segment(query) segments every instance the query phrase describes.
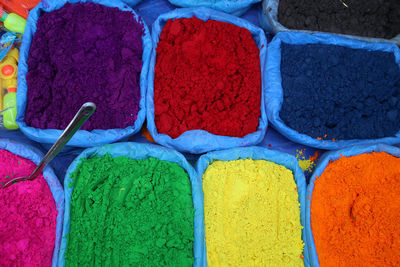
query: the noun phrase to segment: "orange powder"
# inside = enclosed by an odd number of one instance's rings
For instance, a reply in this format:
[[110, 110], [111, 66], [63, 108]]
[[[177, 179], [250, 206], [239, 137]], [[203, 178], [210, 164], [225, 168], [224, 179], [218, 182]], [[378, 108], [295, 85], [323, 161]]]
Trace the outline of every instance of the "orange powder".
[[400, 159], [384, 152], [375, 152], [349, 157], [342, 157], [335, 161], [330, 163], [320, 177], [316, 179], [311, 204], [311, 225], [319, 262], [321, 267], [338, 266], [400, 266]]

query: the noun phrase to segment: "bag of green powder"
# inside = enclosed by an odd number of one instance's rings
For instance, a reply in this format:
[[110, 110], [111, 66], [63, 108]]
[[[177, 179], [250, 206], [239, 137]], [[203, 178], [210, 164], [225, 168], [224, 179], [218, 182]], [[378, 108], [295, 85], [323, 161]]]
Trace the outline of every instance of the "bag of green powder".
[[[132, 264], [146, 266], [152, 262], [142, 263], [141, 259], [146, 258], [151, 259], [156, 258], [165, 261], [168, 265], [187, 266], [187, 259], [176, 255], [181, 249], [186, 251], [187, 246], [182, 247], [183, 243], [175, 238], [189, 240], [181, 235], [186, 228], [185, 235], [189, 230], [187, 221], [179, 221], [180, 218], [187, 218], [193, 216], [192, 228], [194, 233], [189, 238], [193, 251], [190, 256], [194, 261], [193, 266], [203, 266], [202, 257], [204, 241], [203, 198], [202, 188], [196, 172], [186, 160], [183, 155], [173, 150], [155, 145], [135, 143], [117, 143], [84, 150], [72, 163], [68, 169], [64, 181], [66, 204], [63, 233], [63, 237], [60, 250], [59, 266], [72, 265], [96, 265], [101, 263], [107, 265], [118, 265], [122, 259], [126, 265]], [[93, 234], [96, 246], [103, 246], [97, 243], [111, 244], [118, 249], [105, 245], [108, 251], [102, 252], [100, 258], [96, 252], [104, 250], [84, 251], [85, 257], [79, 254], [84, 244], [77, 249], [75, 245], [82, 239], [81, 234], [89, 237]], [[157, 222], [165, 218], [172, 218], [173, 225]], [[178, 186], [189, 189], [184, 195], [175, 190]], [[187, 204], [188, 195], [191, 209], [181, 209], [183, 201]], [[144, 210], [149, 211], [139, 218], [131, 219]], [[165, 198], [176, 199], [178, 203], [164, 202]], [[153, 246], [149, 247], [149, 236], [156, 241]], [[163, 239], [162, 232], [167, 228], [168, 238]], [[157, 254], [161, 247], [166, 257]], [[181, 178], [188, 177], [190, 182], [172, 178]], [[154, 225], [148, 226], [149, 218], [151, 222], [155, 221]], [[164, 171], [157, 169], [162, 164]], [[78, 206], [83, 206], [82, 215]], [[70, 250], [68, 243], [70, 239], [72, 244]], [[111, 249], [112, 255], [105, 256]], [[99, 223], [102, 230], [96, 230]], [[102, 176], [105, 180], [95, 179]], [[129, 245], [123, 242], [129, 239]], [[178, 177], [173, 174], [184, 174]], [[175, 262], [168, 261], [168, 258], [174, 260]], [[178, 228], [182, 233], [176, 233]], [[161, 209], [165, 213], [158, 213]], [[147, 244], [142, 246], [141, 241]], [[120, 206], [119, 201], [124, 201]], [[86, 226], [89, 231], [84, 231]]]

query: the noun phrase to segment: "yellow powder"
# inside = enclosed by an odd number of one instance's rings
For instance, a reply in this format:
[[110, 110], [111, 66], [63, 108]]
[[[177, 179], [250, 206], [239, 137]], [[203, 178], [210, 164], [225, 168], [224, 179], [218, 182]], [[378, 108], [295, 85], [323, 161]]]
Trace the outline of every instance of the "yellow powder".
[[220, 161], [214, 161], [206, 170], [203, 176], [205, 227], [208, 266], [291, 266], [304, 266], [302, 255], [304, 243], [301, 238], [300, 207], [298, 200], [297, 187], [292, 172], [283, 166], [263, 160], [256, 160], [246, 159], [226, 162]]
[[315, 163], [310, 160], [304, 159], [298, 159], [298, 162], [300, 167], [304, 172], [306, 171], [310, 171], [314, 168], [315, 164]]

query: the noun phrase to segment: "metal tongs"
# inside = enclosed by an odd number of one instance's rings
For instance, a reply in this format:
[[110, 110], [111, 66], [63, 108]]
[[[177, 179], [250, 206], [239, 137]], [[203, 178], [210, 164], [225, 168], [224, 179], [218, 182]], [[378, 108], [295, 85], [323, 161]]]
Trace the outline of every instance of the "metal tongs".
[[53, 160], [69, 141], [72, 137], [77, 131], [87, 120], [93, 113], [96, 109], [96, 105], [94, 103], [88, 102], [83, 104], [72, 120], [60, 136], [55, 143], [50, 149], [36, 168], [32, 173], [32, 174], [27, 177], [26, 176], [15, 178], [5, 183], [1, 188], [3, 189], [11, 185], [20, 181], [30, 180], [34, 180], [47, 164]]

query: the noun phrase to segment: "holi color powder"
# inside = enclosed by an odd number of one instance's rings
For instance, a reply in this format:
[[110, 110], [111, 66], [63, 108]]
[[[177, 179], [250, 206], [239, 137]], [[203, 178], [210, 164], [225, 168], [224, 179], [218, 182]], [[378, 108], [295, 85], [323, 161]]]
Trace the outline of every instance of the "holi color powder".
[[[35, 266], [40, 267], [47, 266], [51, 266], [52, 258], [55, 245], [56, 223], [57, 212], [55, 202], [49, 187], [41, 173], [35, 180], [20, 182], [4, 189], [0, 189], [0, 266]], [[30, 175], [36, 167], [35, 163], [4, 150], [0, 150], [0, 182], [3, 183], [13, 178]]]
[[279, 115], [287, 126], [299, 132], [320, 140], [333, 140], [372, 139], [395, 136], [400, 130], [400, 69], [393, 53], [363, 49], [355, 49], [333, 45], [312, 44], [302, 45], [293, 45], [281, 43], [282, 52], [281, 65], [282, 85], [284, 98]]
[[261, 91], [261, 80], [259, 50], [249, 30], [227, 23], [211, 20], [205, 22], [194, 17], [182, 19], [168, 20], [162, 32], [156, 49], [157, 53], [154, 84], [155, 122], [158, 132], [166, 134], [173, 138], [178, 138], [184, 131], [199, 129], [217, 135], [242, 137], [257, 130], [260, 115]]
[[103, 156], [83, 160], [72, 175], [74, 189], [71, 199], [70, 229], [65, 257], [67, 266], [192, 266], [194, 261], [193, 252], [194, 229], [193, 222], [194, 214], [189, 176], [178, 164], [151, 158], [140, 160], [135, 160], [125, 157], [119, 157]]
[[400, 33], [400, 1], [396, 0], [333, 0], [279, 0], [278, 17], [279, 22], [290, 29], [320, 31], [364, 36], [368, 37], [393, 38]]
[[303, 245], [300, 218], [300, 211], [296, 184], [292, 172], [284, 167], [268, 161], [246, 159], [226, 162], [216, 161], [209, 165], [203, 176], [205, 227], [208, 266], [305, 266], [302, 259]]
[[320, 265], [327, 266], [400, 266], [400, 197], [400, 159], [383, 152], [374, 152], [350, 157], [342, 157], [328, 165], [322, 174], [316, 179], [311, 201], [311, 226]]
[[26, 77], [28, 87], [25, 120], [28, 126], [43, 129], [64, 129], [84, 102], [94, 102], [97, 106], [97, 110], [81, 128], [85, 130], [124, 128], [134, 125], [139, 110], [140, 92], [140, 75], [142, 67], [142, 43], [143, 25], [138, 23], [131, 12], [92, 3], [83, 3], [71, 4], [67, 3], [60, 9], [47, 13], [43, 13], [37, 23], [37, 30], [33, 37], [29, 53], [28, 64], [29, 70]]

